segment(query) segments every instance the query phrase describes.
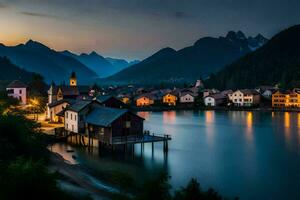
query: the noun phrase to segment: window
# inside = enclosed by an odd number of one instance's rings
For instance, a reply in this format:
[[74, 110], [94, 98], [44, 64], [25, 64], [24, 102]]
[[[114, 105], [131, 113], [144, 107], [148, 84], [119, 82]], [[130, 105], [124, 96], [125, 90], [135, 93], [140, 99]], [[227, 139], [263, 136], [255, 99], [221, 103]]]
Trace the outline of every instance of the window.
[[72, 112], [70, 116], [70, 117], [72, 121]]
[[130, 128], [131, 126], [131, 122], [130, 121], [126, 121], [125, 124], [125, 128]]
[[68, 118], [68, 112], [66, 112], [66, 118]]
[[22, 90], [19, 90], [19, 94], [22, 94]]
[[66, 129], [68, 129], [68, 124], [66, 122]]
[[74, 117], [75, 122], [77, 119], [75, 118], [77, 118], [75, 114]]

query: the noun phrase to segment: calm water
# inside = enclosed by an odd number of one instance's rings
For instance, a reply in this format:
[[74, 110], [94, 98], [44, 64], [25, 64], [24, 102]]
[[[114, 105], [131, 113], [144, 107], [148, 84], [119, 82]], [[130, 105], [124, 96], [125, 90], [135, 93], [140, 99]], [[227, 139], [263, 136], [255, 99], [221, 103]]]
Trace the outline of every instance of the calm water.
[[121, 170], [134, 176], [138, 179], [149, 177], [161, 171], [167, 171], [171, 177], [170, 182], [174, 189], [186, 185], [190, 178], [195, 176], [204, 188], [211, 186], [226, 196], [231, 197], [238, 196], [242, 199], [300, 199], [300, 113], [243, 112], [236, 111], [232, 112], [202, 111], [171, 111], [167, 112], [142, 112], [138, 114], [146, 118], [145, 128], [155, 133], [170, 134], [173, 140], [169, 142], [169, 155], [163, 156], [162, 144], [156, 143], [153, 154], [149, 143], [142, 154], [139, 144], [135, 148], [135, 157], [129, 156], [99, 156], [95, 153], [91, 155], [81, 151], [77, 152], [79, 162], [94, 169], [95, 175], [106, 170]]

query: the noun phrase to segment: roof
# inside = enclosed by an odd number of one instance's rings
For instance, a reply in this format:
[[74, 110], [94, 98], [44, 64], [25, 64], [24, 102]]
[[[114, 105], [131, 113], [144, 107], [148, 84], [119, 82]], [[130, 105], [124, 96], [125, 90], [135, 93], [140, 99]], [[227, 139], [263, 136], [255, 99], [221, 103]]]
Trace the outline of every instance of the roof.
[[113, 96], [109, 95], [100, 95], [96, 97], [97, 100], [102, 103], [110, 99], [111, 98], [113, 98]]
[[214, 93], [216, 94], [212, 94], [205, 97], [205, 98], [210, 97], [216, 99], [222, 99], [226, 98], [226, 95], [225, 95], [221, 93]]
[[74, 100], [70, 99], [61, 99], [63, 100], [56, 101], [47, 105], [49, 106], [47, 107], [51, 108], [64, 103], [69, 103], [70, 104], [74, 103]]
[[155, 94], [149, 93], [145, 93], [143, 94], [138, 96], [134, 99], [136, 100], [144, 97], [147, 98], [154, 100], [156, 100], [160, 98]]
[[94, 101], [87, 101], [81, 100], [83, 101], [77, 101], [73, 104], [70, 106], [66, 108], [66, 110], [70, 110], [75, 112], [79, 112], [80, 111], [90, 104], [91, 103]]
[[22, 82], [18, 80], [15, 80], [11, 82], [7, 87], [8, 88], [27, 88], [28, 86]]
[[87, 115], [86, 120], [87, 123], [99, 126], [106, 127], [107, 127], [113, 123], [113, 122], [126, 113], [131, 111], [125, 109], [121, 109], [111, 108], [99, 106], [100, 107], [96, 107]]
[[61, 89], [63, 96], [77, 96], [79, 95], [79, 91], [77, 87], [78, 86], [60, 86], [59, 88]]
[[238, 91], [242, 92], [245, 96], [245, 94], [248, 95], [258, 95], [259, 94], [256, 90], [252, 89], [243, 89]]
[[194, 97], [197, 96], [191, 91], [185, 91], [180, 93], [180, 97], [187, 96], [185, 95], [190, 95]]
[[88, 86], [83, 85], [77, 86], [73, 86], [63, 85], [59, 86], [51, 85], [52, 92], [53, 94], [57, 94], [58, 90], [61, 89], [63, 96], [77, 96], [81, 94], [88, 94], [90, 90], [90, 87]]

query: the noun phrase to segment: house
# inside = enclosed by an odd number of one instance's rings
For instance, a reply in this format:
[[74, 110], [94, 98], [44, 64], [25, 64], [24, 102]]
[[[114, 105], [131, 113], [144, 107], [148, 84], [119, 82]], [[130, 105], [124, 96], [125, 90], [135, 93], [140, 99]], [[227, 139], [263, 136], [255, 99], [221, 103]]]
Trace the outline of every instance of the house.
[[176, 106], [176, 103], [178, 99], [177, 95], [173, 92], [169, 92], [163, 95], [163, 103], [168, 105], [169, 106]]
[[97, 101], [98, 101], [102, 104], [101, 105], [108, 107], [117, 108], [124, 108], [125, 106], [125, 104], [121, 101], [115, 97], [110, 95], [100, 95], [96, 97]]
[[121, 109], [105, 107], [101, 105], [98, 101], [80, 101], [66, 108], [64, 113], [65, 123], [65, 128], [68, 132], [72, 132], [82, 134], [90, 134], [94, 137], [98, 138], [102, 142], [109, 144], [111, 144], [114, 138], [122, 136], [139, 135], [143, 135], [143, 123], [144, 119], [126, 109]]
[[261, 94], [261, 96], [268, 100], [271, 100], [272, 98], [272, 94], [277, 90], [272, 86], [258, 86], [260, 87], [256, 87], [255, 90]]
[[22, 105], [28, 104], [27, 103], [27, 90], [28, 86], [20, 81], [18, 80], [14, 80], [8, 85], [6, 89], [8, 97], [9, 96], [18, 99]]
[[69, 99], [61, 99], [63, 100], [56, 101], [52, 103], [48, 104], [47, 109], [47, 120], [48, 118], [50, 122], [61, 123], [65, 122], [63, 117], [59, 115], [66, 107], [71, 105], [76, 102], [74, 101], [76, 100]]
[[195, 101], [195, 98], [194, 93], [189, 91], [184, 91], [186, 92], [180, 92], [179, 97], [179, 102], [183, 104], [192, 103], [196, 102]]
[[155, 94], [148, 93], [144, 93], [146, 94], [143, 94], [135, 98], [136, 104], [136, 106], [140, 107], [143, 106], [148, 106], [153, 105], [158, 98]]
[[48, 102], [49, 104], [63, 99], [75, 99], [81, 97], [90, 96], [91, 92], [92, 89], [88, 86], [82, 85], [77, 85], [77, 82], [75, 73], [74, 72], [71, 74], [70, 81], [70, 85], [63, 85], [57, 86], [53, 83], [51, 83], [51, 85], [48, 91]]
[[205, 98], [205, 97], [210, 95], [213, 94], [219, 93], [220, 91], [216, 89], [207, 89], [203, 90], [203, 98]]
[[79, 133], [84, 133], [85, 131], [85, 118], [87, 114], [91, 111], [91, 107], [94, 106], [101, 106], [101, 104], [97, 101], [76, 101], [75, 103], [69, 106], [64, 110], [64, 114], [65, 130], [72, 132]]
[[112, 144], [113, 140], [121, 137], [133, 135], [143, 135], [143, 123], [144, 119], [137, 115], [126, 109], [121, 109], [102, 107], [95, 107], [86, 117], [86, 123], [88, 127], [89, 133], [98, 138], [102, 142], [108, 144]]
[[58, 122], [63, 121], [58, 118], [57, 114], [61, 111], [60, 107], [65, 107], [67, 103], [69, 103], [73, 99], [72, 103], [73, 102], [77, 100], [91, 100], [90, 91], [91, 93], [91, 88], [88, 86], [81, 85], [77, 85], [76, 73], [75, 75], [74, 71], [71, 75], [70, 80], [70, 85], [63, 85], [57, 86], [52, 82], [50, 87], [48, 91], [47, 116], [46, 114], [47, 118], [48, 119], [52, 122]]
[[281, 108], [296, 107], [300, 107], [300, 92], [299, 94], [296, 90], [290, 91], [282, 91], [278, 90], [272, 94], [272, 107], [277, 108]]
[[130, 104], [131, 102], [131, 95], [129, 94], [121, 94], [123, 95], [119, 95], [118, 97], [120, 101], [121, 101], [126, 105]]
[[204, 98], [204, 102], [205, 106], [209, 107], [213, 107], [217, 106], [226, 105], [227, 100], [227, 96], [225, 94], [221, 93], [215, 93], [217, 94], [212, 94], [205, 97]]
[[257, 105], [260, 103], [260, 95], [256, 90], [248, 89], [244, 89], [242, 90], [238, 90], [229, 95], [229, 99], [234, 106], [240, 107], [244, 107], [244, 106], [248, 107], [252, 106]]

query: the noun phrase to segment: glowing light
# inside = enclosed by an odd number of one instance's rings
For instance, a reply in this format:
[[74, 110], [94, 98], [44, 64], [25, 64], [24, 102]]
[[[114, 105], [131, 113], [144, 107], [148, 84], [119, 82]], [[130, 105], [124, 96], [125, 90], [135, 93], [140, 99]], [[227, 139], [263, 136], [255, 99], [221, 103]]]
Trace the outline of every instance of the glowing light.
[[287, 128], [291, 127], [290, 126], [290, 114], [287, 112], [285, 112], [284, 117], [284, 126]]

